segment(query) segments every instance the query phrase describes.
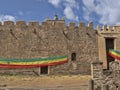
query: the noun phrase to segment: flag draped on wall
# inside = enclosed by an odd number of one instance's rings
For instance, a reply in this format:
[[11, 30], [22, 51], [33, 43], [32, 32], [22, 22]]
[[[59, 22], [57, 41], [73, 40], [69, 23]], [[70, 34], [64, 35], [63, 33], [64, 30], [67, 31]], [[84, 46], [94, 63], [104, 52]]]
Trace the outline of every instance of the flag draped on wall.
[[4, 58], [0, 58], [0, 68], [31, 68], [45, 66], [51, 66], [61, 64], [69, 62], [68, 61], [67, 56], [58, 56], [56, 57], [43, 58], [39, 58], [25, 59], [16, 59]]
[[120, 52], [116, 50], [112, 49], [109, 49], [109, 55], [114, 58], [118, 60], [120, 60]]

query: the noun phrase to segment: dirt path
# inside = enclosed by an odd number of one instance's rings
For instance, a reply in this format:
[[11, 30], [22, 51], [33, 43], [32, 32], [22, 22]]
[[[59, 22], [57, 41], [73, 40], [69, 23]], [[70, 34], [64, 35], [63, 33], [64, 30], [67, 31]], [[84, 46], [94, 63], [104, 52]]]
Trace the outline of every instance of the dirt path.
[[[91, 77], [87, 75], [84, 76], [80, 75], [74, 75], [70, 76], [0, 76], [0, 90], [87, 90], [87, 85], [88, 81]], [[7, 88], [9, 89], [6, 89]]]

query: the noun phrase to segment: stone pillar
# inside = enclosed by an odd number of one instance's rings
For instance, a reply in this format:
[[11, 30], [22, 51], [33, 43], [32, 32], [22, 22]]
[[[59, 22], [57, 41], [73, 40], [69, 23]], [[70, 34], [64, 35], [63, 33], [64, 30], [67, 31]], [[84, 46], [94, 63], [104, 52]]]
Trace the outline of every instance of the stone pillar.
[[38, 74], [41, 75], [41, 67], [38, 67]]
[[91, 64], [91, 72], [92, 78], [93, 80], [97, 78], [101, 78], [103, 74], [103, 62], [102, 62], [98, 59], [94, 60]]
[[88, 85], [88, 90], [94, 90], [94, 81], [91, 79], [90, 78]]
[[115, 40], [114, 43], [115, 41], [114, 45], [115, 43], [114, 48], [119, 51], [120, 51], [120, 46], [119, 45], [120, 39], [118, 38], [113, 39]]
[[106, 69], [107, 69], [107, 61], [106, 48], [105, 38], [101, 36], [99, 36], [98, 38], [98, 42], [99, 52], [98, 50], [99, 55], [99, 59], [102, 60], [103, 64], [103, 68]]

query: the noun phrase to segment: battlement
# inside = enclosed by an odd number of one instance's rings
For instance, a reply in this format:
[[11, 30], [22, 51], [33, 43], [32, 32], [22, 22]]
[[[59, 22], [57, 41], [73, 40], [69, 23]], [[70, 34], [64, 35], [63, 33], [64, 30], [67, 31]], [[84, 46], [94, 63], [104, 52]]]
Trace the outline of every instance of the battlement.
[[40, 24], [39, 22], [35, 21], [31, 21], [27, 23], [25, 22], [27, 21], [15, 21], [17, 22], [10, 21], [6, 21], [2, 23], [1, 21], [0, 24], [0, 28], [5, 29], [29, 29], [27, 28], [32, 29], [39, 29], [41, 26], [43, 29], [47, 28], [45, 29], [50, 28], [48, 29], [53, 28], [66, 28], [66, 27], [73, 29], [74, 28], [84, 28], [95, 29], [92, 27], [94, 27], [92, 22], [89, 23], [87, 27], [84, 22], [80, 22], [77, 26], [75, 22], [71, 22], [67, 25], [69, 26], [67, 26], [65, 20], [47, 20], [45, 21]]
[[27, 26], [25, 21], [18, 21], [17, 20], [16, 25], [17, 28], [22, 27], [26, 27]]
[[[53, 19], [51, 19], [48, 17], [47, 16], [46, 21], [40, 23], [36, 21], [31, 21], [27, 23], [25, 23], [27, 22], [23, 20], [14, 22], [12, 21], [6, 21], [2, 22], [4, 23], [0, 22], [0, 29], [1, 27], [7, 29], [11, 28], [13, 29], [15, 28], [20, 29], [18, 28], [22, 29], [20, 28], [28, 29], [26, 28], [33, 29], [39, 29], [41, 26], [43, 29], [52, 28], [64, 28], [68, 27], [68, 28], [72, 29], [77, 28], [84, 29], [88, 28], [86, 29], [92, 29], [92, 30], [94, 29], [94, 25], [93, 22], [91, 22], [87, 25], [83, 22], [79, 22], [77, 26], [75, 22], [71, 22], [67, 25], [69, 26], [67, 26], [65, 21], [65, 17], [62, 17], [60, 20], [56, 14]], [[120, 29], [120, 26], [113, 26], [113, 27], [105, 25], [101, 28], [100, 27], [98, 24], [97, 29], [98, 33], [119, 33]]]
[[4, 27], [14, 27], [15, 26], [13, 21], [5, 21], [4, 23]]
[[97, 31], [100, 33], [119, 33], [120, 29], [120, 26], [114, 26], [112, 27], [108, 25], [109, 26], [105, 25], [101, 28], [100, 28], [99, 24], [97, 27]]

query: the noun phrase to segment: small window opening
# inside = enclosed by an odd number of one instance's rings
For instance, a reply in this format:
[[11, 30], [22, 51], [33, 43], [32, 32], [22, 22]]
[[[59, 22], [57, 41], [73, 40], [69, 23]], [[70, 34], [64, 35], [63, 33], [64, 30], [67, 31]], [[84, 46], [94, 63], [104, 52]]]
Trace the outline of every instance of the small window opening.
[[76, 53], [74, 53], [76, 52], [72, 53], [71, 58], [72, 61], [76, 61]]
[[42, 68], [41, 66], [41, 70], [40, 74], [48, 74], [48, 66], [43, 66]]
[[12, 33], [12, 29], [10, 29], [10, 33]]

